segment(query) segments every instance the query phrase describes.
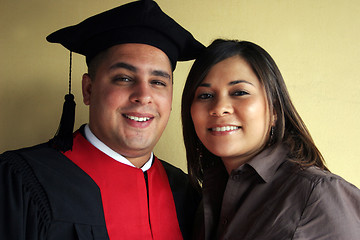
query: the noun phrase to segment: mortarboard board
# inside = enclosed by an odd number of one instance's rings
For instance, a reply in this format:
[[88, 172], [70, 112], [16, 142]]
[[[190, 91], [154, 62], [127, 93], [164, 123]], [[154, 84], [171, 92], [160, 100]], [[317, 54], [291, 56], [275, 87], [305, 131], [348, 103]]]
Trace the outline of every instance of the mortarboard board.
[[51, 34], [47, 38], [48, 42], [59, 43], [69, 50], [86, 56], [87, 63], [100, 52], [114, 45], [125, 43], [141, 43], [150, 45], [160, 49], [168, 56], [171, 62], [174, 71], [177, 61], [184, 61], [194, 59], [204, 47], [204, 46], [193, 37], [191, 33], [186, 30], [161, 10], [157, 3], [151, 0], [142, 0], [129, 3], [96, 15], [89, 18], [75, 25], [63, 28]]

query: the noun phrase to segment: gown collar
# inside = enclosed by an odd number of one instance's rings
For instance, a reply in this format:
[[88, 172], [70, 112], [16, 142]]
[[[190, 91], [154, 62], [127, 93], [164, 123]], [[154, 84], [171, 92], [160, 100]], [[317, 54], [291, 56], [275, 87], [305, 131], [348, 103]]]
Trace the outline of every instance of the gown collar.
[[[97, 138], [92, 132], [88, 124], [86, 124], [84, 130], [84, 134], [86, 139], [95, 147], [101, 151], [105, 154], [117, 161], [127, 165], [130, 166], [135, 167], [130, 161], [120, 154], [116, 152], [110, 148]], [[147, 171], [151, 167], [153, 160], [153, 151], [148, 161], [140, 168], [143, 172]]]

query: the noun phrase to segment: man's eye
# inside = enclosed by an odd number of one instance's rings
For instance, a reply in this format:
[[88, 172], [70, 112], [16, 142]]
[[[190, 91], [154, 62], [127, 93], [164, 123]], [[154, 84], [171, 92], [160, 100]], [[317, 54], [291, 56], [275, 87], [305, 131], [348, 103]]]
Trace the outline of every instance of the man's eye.
[[117, 76], [113, 78], [113, 81], [114, 83], [119, 82], [119, 83], [124, 82], [131, 82], [132, 80], [131, 78], [124, 76]]
[[130, 78], [126, 77], [122, 77], [118, 79], [120, 81], [125, 82], [129, 82], [132, 80]]
[[153, 80], [151, 83], [155, 85], [162, 86], [167, 86], [167, 85], [164, 81], [158, 80]]

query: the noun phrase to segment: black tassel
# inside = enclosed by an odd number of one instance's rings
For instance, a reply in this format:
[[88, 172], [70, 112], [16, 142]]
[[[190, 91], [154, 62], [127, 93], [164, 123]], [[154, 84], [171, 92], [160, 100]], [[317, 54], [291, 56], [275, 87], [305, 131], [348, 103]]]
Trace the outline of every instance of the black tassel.
[[71, 83], [72, 61], [72, 53], [70, 50], [70, 58], [69, 81], [69, 93], [65, 95], [65, 101], [63, 106], [63, 110], [59, 126], [57, 131], [54, 137], [49, 142], [52, 147], [61, 151], [72, 150], [73, 142], [73, 133], [75, 118], [75, 108], [76, 104], [74, 100], [74, 96], [71, 92]]
[[70, 93], [66, 95], [65, 96], [65, 101], [63, 106], [63, 110], [61, 118], [59, 127], [53, 139], [50, 140], [51, 146], [61, 151], [63, 151], [72, 150], [73, 140], [73, 133], [75, 117], [75, 107], [76, 105], [74, 100], [74, 96]]

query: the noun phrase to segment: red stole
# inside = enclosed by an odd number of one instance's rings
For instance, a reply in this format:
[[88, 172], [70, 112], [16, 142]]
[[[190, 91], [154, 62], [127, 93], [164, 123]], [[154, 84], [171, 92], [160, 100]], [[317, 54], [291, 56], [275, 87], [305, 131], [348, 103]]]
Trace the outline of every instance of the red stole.
[[73, 150], [63, 154], [71, 160], [91, 177], [100, 188], [102, 199], [106, 224], [110, 240], [127, 239], [135, 240], [140, 239], [170, 240], [182, 239], [182, 235], [178, 224], [175, 205], [166, 172], [159, 160], [155, 156], [153, 164], [147, 172], [148, 176], [148, 180], [149, 202], [147, 196], [147, 189], [143, 171], [140, 169], [123, 164], [111, 158], [99, 150], [90, 143], [77, 131], [74, 136]]

